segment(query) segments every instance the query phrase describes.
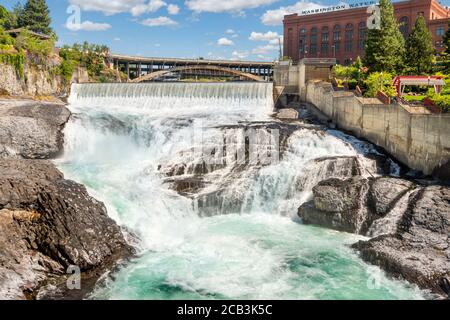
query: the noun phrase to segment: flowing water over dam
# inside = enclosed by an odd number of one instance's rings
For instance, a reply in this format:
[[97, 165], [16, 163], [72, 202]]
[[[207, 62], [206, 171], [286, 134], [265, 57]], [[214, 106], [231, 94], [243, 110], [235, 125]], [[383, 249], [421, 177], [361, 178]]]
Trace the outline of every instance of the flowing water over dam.
[[[146, 84], [96, 84], [74, 85], [69, 103], [74, 116], [65, 129], [65, 153], [57, 164], [66, 177], [85, 184], [93, 196], [105, 203], [110, 216], [121, 225], [138, 251], [137, 257], [100, 281], [91, 298], [122, 299], [423, 299], [422, 292], [403, 282], [388, 279], [378, 268], [365, 264], [349, 246], [362, 237], [301, 224], [297, 216], [297, 208], [310, 198], [312, 187], [324, 178], [348, 176], [348, 169], [343, 165], [348, 157], [355, 158], [368, 173], [373, 169], [373, 162], [364, 155], [371, 146], [336, 131], [327, 131], [315, 125], [283, 124], [270, 118], [273, 106], [272, 85], [267, 83], [227, 83], [221, 84], [150, 83]], [[229, 137], [240, 130], [275, 130], [268, 134], [269, 149], [281, 145], [278, 159], [269, 163], [258, 162], [239, 164], [235, 161], [208, 163], [207, 156], [218, 157], [218, 149], [206, 156], [192, 151], [197, 143], [193, 132], [201, 128], [203, 143], [214, 144], [221, 140], [236, 147], [240, 143]], [[243, 150], [249, 144], [241, 140]], [[267, 146], [257, 145], [266, 151]]]

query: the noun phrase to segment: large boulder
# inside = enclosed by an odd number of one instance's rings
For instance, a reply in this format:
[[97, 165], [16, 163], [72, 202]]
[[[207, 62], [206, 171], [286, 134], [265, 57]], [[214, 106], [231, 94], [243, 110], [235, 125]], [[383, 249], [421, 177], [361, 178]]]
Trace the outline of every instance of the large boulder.
[[342, 231], [360, 233], [363, 225], [367, 218], [367, 211], [364, 204], [364, 200], [369, 186], [368, 180], [358, 177], [345, 180], [337, 179], [330, 179], [320, 182], [313, 190], [314, 200], [302, 205], [299, 210], [299, 214], [305, 224], [314, 224]]
[[[91, 289], [99, 275], [110, 267], [117, 261], [130, 255], [133, 251], [127, 244], [119, 227], [108, 216], [104, 205], [90, 196], [83, 185], [64, 179], [62, 174], [49, 162], [44, 160], [2, 159], [0, 166], [0, 298], [13, 299], [42, 297], [47, 294], [40, 289], [44, 287], [57, 287], [59, 291], [67, 290], [65, 284], [66, 272], [69, 266], [77, 266], [85, 276], [81, 284], [83, 290], [79, 292], [79, 298]], [[94, 277], [94, 281], [85, 280]]]
[[62, 131], [63, 127], [70, 117], [70, 111], [63, 104], [31, 101], [4, 100], [0, 100], [0, 158], [51, 159], [60, 153], [63, 147], [64, 139]]
[[450, 296], [449, 284], [450, 280], [450, 188], [441, 186], [434, 186], [418, 189], [412, 194], [406, 211], [400, 220], [395, 234], [386, 235], [374, 238], [368, 241], [361, 241], [353, 246], [358, 249], [363, 259], [379, 266], [394, 276], [401, 277], [420, 286], [421, 288], [430, 289], [434, 292]]
[[342, 231], [366, 235], [374, 221], [384, 217], [391, 212], [401, 198], [410, 190], [415, 187], [415, 184], [409, 181], [390, 177], [372, 178], [364, 178], [359, 175], [349, 179], [330, 179], [320, 182], [317, 186], [313, 188], [313, 200], [302, 205], [299, 209], [299, 215], [304, 223], [309, 224], [314, 224]]

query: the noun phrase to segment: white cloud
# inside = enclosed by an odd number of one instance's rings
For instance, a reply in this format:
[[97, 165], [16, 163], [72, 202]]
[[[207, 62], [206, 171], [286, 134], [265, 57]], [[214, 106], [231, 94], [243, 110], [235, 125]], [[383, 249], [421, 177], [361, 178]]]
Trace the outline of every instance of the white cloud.
[[105, 31], [113, 27], [109, 24], [105, 23], [97, 23], [89, 21], [85, 21], [80, 24], [76, 24], [68, 23], [66, 24], [66, 28], [72, 31]]
[[215, 13], [226, 12], [238, 12], [247, 9], [256, 8], [260, 6], [271, 4], [279, 0], [219, 0], [187, 0], [185, 3], [189, 9], [198, 13], [205, 12], [211, 12]]
[[279, 47], [274, 45], [268, 44], [269, 45], [259, 46], [257, 47], [252, 50], [252, 54], [257, 55], [263, 55], [271, 53], [273, 51], [279, 50]]
[[223, 37], [224, 38], [220, 38], [217, 42], [218, 45], [221, 46], [233, 46], [234, 44], [235, 43], [231, 40], [227, 38]]
[[230, 38], [236, 38], [240, 35], [236, 34], [234, 34], [230, 36], [232, 37]]
[[174, 26], [178, 23], [170, 18], [163, 16], [159, 16], [161, 17], [153, 18], [149, 18], [142, 21], [142, 24], [146, 26], [152, 27], [163, 26]]
[[249, 38], [250, 40], [255, 41], [271, 41], [276, 40], [278, 43], [278, 38], [281, 36], [276, 32], [269, 31], [265, 33], [253, 32], [252, 32]]
[[151, 0], [147, 3], [135, 6], [131, 8], [131, 12], [133, 16], [139, 16], [145, 13], [149, 13], [158, 11], [161, 8], [167, 5], [164, 1], [160, 0]]
[[233, 51], [232, 54], [232, 60], [242, 60], [248, 57], [249, 53], [248, 51]]
[[155, 12], [162, 7], [167, 5], [164, 1], [160, 0], [69, 0], [69, 3], [75, 5], [79, 6], [82, 10], [87, 11], [96, 11], [104, 13], [106, 15], [112, 15], [127, 12], [132, 14], [136, 16], [146, 13], [151, 12]]
[[167, 8], [168, 13], [171, 15], [177, 15], [180, 11], [180, 7], [178, 5], [170, 4], [169, 4]]
[[112, 40], [116, 41], [120, 41], [121, 39], [118, 37], [116, 37]]
[[[268, 43], [268, 45], [273, 46], [277, 46], [275, 47], [279, 48], [280, 40], [282, 45], [283, 44], [283, 40], [281, 36], [276, 32], [269, 31], [265, 33], [253, 32], [252, 32], [249, 38], [249, 40], [256, 41], [264, 41]], [[262, 47], [257, 47], [260, 48], [270, 48], [266, 46]], [[263, 50], [264, 52], [264, 49], [260, 49]]]
[[290, 6], [284, 6], [277, 9], [271, 10], [266, 11], [261, 18], [262, 23], [266, 25], [281, 25], [285, 15], [295, 13], [299, 13], [303, 10], [308, 9], [313, 9], [322, 8], [325, 7], [317, 3], [306, 1], [300, 1]]
[[232, 29], [228, 29], [224, 32], [227, 34], [235, 34], [235, 31]]

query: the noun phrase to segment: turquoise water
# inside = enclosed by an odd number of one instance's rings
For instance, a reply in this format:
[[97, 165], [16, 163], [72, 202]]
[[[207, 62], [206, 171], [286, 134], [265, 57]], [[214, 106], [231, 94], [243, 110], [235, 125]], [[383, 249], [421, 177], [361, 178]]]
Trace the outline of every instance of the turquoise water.
[[[196, 100], [195, 92], [188, 102], [194, 107], [183, 112], [174, 111], [169, 104], [165, 110], [160, 103], [155, 111], [151, 103], [139, 108], [139, 99], [148, 101], [148, 97], [126, 91], [131, 98], [128, 103], [125, 97], [114, 105], [114, 101], [95, 97], [95, 89], [94, 94], [85, 99], [82, 93], [72, 98], [70, 107], [76, 115], [65, 129], [66, 150], [64, 156], [56, 162], [66, 177], [85, 184], [92, 195], [106, 204], [109, 215], [123, 227], [126, 234], [130, 232], [138, 237], [133, 242], [138, 251], [137, 257], [100, 281], [90, 298], [95, 299], [422, 299], [426, 297], [423, 292], [405, 282], [389, 279], [379, 268], [365, 264], [349, 246], [362, 238], [358, 236], [301, 224], [296, 217], [296, 208], [309, 198], [312, 191], [306, 187], [300, 191], [296, 186], [299, 179], [314, 181], [319, 178], [310, 160], [325, 156], [340, 155], [358, 155], [364, 158], [359, 150], [335, 135], [300, 128], [289, 140], [288, 149], [280, 162], [260, 169], [255, 173], [242, 172], [226, 186], [225, 200], [242, 197], [246, 203], [239, 212], [231, 212], [200, 218], [193, 199], [179, 195], [166, 184], [158, 170], [159, 165], [183, 161], [180, 151], [190, 148], [192, 142], [187, 138], [196, 122], [201, 119], [208, 137], [218, 133], [214, 125], [235, 123], [243, 118], [249, 121], [266, 117], [270, 110], [257, 107], [261, 105], [260, 92], [244, 99], [230, 98], [229, 107], [217, 112], [217, 108]], [[230, 172], [226, 169], [209, 174], [212, 188], [226, 181]], [[226, 101], [216, 101], [215, 104], [226, 105]]]

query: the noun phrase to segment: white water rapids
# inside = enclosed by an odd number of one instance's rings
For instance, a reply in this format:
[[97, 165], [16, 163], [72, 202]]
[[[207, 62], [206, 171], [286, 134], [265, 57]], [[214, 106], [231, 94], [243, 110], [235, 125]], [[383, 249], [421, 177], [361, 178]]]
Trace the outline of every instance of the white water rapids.
[[[344, 134], [334, 131], [314, 130], [299, 126], [289, 137], [280, 162], [256, 168], [248, 167], [238, 172], [228, 166], [205, 172], [208, 185], [197, 194], [183, 195], [172, 189], [159, 169], [185, 161], [182, 155], [192, 148], [192, 130], [198, 123], [204, 128], [203, 136], [210, 138], [221, 134], [220, 126], [272, 121], [269, 116], [273, 108], [272, 85], [267, 83], [226, 83], [222, 84], [150, 83], [146, 84], [89, 84], [73, 86], [69, 106], [74, 115], [65, 130], [65, 154], [56, 162], [66, 177], [85, 184], [92, 195], [105, 203], [109, 214], [124, 230], [137, 235], [138, 256], [101, 281], [90, 297], [96, 299], [368, 299], [422, 299], [422, 293], [403, 282], [388, 279], [378, 268], [363, 263], [349, 246], [362, 237], [301, 224], [296, 217], [298, 207], [311, 197], [311, 188], [328, 174], [314, 163], [314, 159], [333, 156], [357, 156], [365, 162], [360, 146], [366, 146], [361, 142], [350, 143]], [[209, 201], [206, 215], [199, 213], [199, 197], [219, 190], [213, 201]]]

